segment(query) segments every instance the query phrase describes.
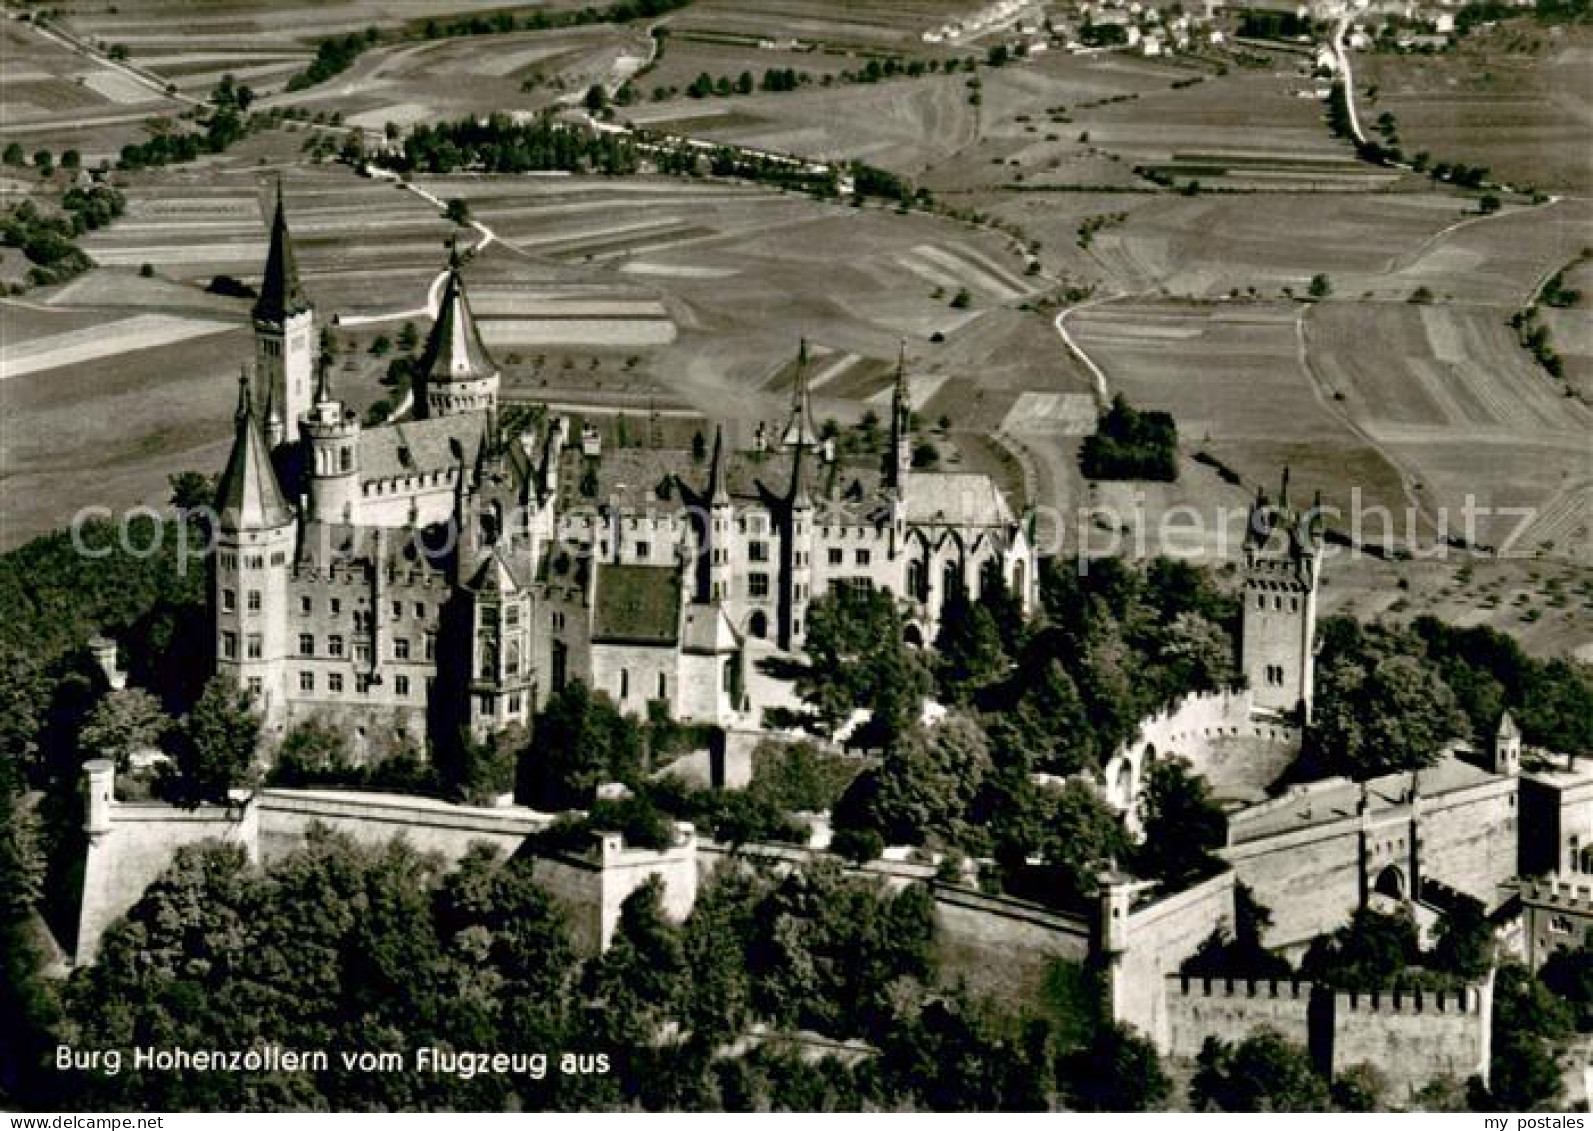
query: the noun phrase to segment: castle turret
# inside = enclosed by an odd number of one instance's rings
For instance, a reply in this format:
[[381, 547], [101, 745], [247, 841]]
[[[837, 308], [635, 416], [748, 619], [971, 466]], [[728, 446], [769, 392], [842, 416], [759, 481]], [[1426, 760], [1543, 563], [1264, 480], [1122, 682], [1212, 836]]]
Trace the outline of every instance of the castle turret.
[[1491, 769], [1498, 774], [1510, 776], [1518, 776], [1520, 772], [1522, 745], [1522, 736], [1510, 713], [1507, 709], [1502, 714], [1492, 745], [1491, 754]]
[[778, 637], [780, 647], [797, 648], [805, 633], [806, 610], [811, 599], [812, 564], [810, 557], [813, 542], [814, 504], [807, 482], [808, 472], [805, 465], [809, 450], [806, 445], [797, 445], [792, 463], [791, 479], [783, 505], [781, 549], [782, 559]]
[[360, 485], [358, 455], [361, 426], [357, 415], [333, 395], [330, 383], [330, 358], [323, 358], [313, 404], [300, 425], [308, 452], [306, 467], [308, 475], [310, 517], [326, 522], [357, 523], [359, 518]]
[[300, 282], [286, 218], [281, 186], [278, 182], [268, 255], [259, 295], [252, 311], [256, 348], [256, 362], [261, 396], [268, 409], [280, 414], [282, 436], [288, 440], [297, 439], [299, 418], [311, 407], [315, 349], [314, 312]]
[[254, 411], [248, 374], [240, 378], [234, 443], [216, 492], [217, 534], [212, 564], [218, 674], [229, 676], [254, 694], [270, 725], [277, 725], [285, 705], [285, 679], [288, 578], [295, 542], [296, 518], [284, 498]]
[[797, 369], [793, 391], [791, 412], [782, 435], [782, 446], [787, 449], [818, 446], [818, 431], [813, 422], [808, 381], [808, 357], [805, 339], [800, 342]]
[[716, 428], [707, 495], [709, 503], [707, 550], [707, 585], [699, 598], [711, 601], [722, 601], [732, 596], [733, 572], [731, 546], [734, 512], [727, 486], [722, 426]]
[[1314, 680], [1316, 604], [1321, 561], [1322, 538], [1316, 511], [1298, 514], [1287, 505], [1288, 472], [1284, 473], [1280, 503], [1274, 507], [1260, 491], [1249, 517], [1246, 536], [1240, 662], [1249, 682], [1255, 706], [1299, 716], [1305, 723], [1310, 721]]
[[438, 313], [418, 367], [415, 387], [416, 415], [423, 418], [438, 417], [496, 408], [500, 380], [499, 370], [483, 344], [469, 306], [460, 269], [460, 260], [456, 249], [451, 253], [448, 277]]

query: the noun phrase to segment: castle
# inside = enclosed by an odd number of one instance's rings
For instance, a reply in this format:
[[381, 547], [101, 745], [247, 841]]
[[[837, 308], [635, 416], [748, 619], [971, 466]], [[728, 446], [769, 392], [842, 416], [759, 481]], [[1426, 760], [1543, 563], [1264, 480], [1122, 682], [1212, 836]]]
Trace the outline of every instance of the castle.
[[316, 316], [299, 276], [279, 188], [263, 282], [254, 308], [255, 378], [240, 381], [232, 449], [218, 485], [213, 587], [217, 670], [255, 694], [271, 735], [310, 715], [390, 727], [420, 740], [467, 729], [478, 738], [529, 719], [547, 697], [573, 679], [608, 694], [624, 711], [640, 713], [656, 702], [679, 720], [723, 724], [757, 718], [746, 667], [759, 650], [799, 649], [813, 597], [837, 587], [881, 588], [901, 602], [909, 643], [932, 642], [947, 596], [1004, 587], [1027, 610], [1034, 602], [1038, 568], [1031, 519], [1015, 514], [996, 484], [983, 474], [917, 470], [911, 464], [912, 415], [904, 364], [896, 373], [888, 442], [882, 461], [844, 459], [814, 424], [803, 349], [788, 418], [777, 434], [761, 426], [753, 451], [731, 451], [718, 430], [711, 452], [604, 446], [597, 430], [549, 417], [509, 436], [499, 416], [500, 372], [477, 331], [456, 252], [413, 382], [413, 418], [368, 427], [334, 394], [328, 364], [316, 365]]

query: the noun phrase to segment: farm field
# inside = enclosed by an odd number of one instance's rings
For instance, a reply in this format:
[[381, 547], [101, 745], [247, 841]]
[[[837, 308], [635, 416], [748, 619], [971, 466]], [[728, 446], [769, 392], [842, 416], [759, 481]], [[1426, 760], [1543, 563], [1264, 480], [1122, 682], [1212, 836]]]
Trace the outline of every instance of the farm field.
[[1397, 120], [1404, 149], [1409, 153], [1428, 151], [1434, 160], [1487, 166], [1495, 179], [1552, 193], [1586, 194], [1593, 183], [1593, 118], [1587, 110], [1593, 98], [1593, 31], [1576, 25], [1541, 29], [1527, 21], [1514, 21], [1469, 37], [1455, 53], [1429, 57], [1367, 56], [1359, 81], [1380, 88], [1372, 113], [1391, 112]]
[[1305, 328], [1312, 372], [1365, 432], [1399, 464], [1411, 469], [1428, 516], [1446, 508], [1451, 532], [1466, 538], [1461, 516], [1468, 503], [1487, 512], [1470, 539], [1500, 549], [1568, 555], [1593, 564], [1593, 456], [1588, 447], [1593, 415], [1579, 400], [1567, 397], [1516, 343], [1512, 332], [1492, 311], [1446, 306], [1361, 306], [1328, 303], [1313, 307]]
[[1273, 486], [1283, 465], [1292, 467], [1297, 483], [1322, 490], [1325, 503], [1348, 513], [1358, 498], [1365, 505], [1382, 505], [1402, 514], [1407, 504], [1400, 470], [1368, 442], [1314, 384], [1302, 363], [1298, 308], [1274, 303], [1198, 304], [1172, 301], [1130, 300], [1080, 309], [1067, 322], [1076, 340], [1105, 370], [1110, 387], [1140, 407], [1168, 410], [1177, 418], [1182, 445], [1189, 453], [1207, 452], [1235, 471], [1247, 486]]

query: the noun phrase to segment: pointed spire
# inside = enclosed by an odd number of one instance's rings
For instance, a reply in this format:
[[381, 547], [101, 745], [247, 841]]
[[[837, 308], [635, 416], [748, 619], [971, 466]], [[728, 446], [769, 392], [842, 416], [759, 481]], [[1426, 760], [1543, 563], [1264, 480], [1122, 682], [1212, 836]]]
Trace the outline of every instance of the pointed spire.
[[234, 415], [235, 437], [227, 464], [217, 485], [216, 504], [220, 529], [225, 532], [278, 528], [292, 521], [292, 512], [286, 503], [272, 463], [267, 445], [254, 414], [249, 375], [246, 368], [240, 376], [238, 400]]
[[723, 438], [723, 426], [717, 424], [710, 468], [708, 491], [711, 507], [729, 506], [730, 502], [724, 469]]
[[808, 487], [806, 471], [804, 465], [807, 445], [798, 445], [795, 449], [792, 465], [791, 481], [788, 493], [788, 501], [792, 509], [811, 509], [812, 501]]
[[276, 201], [267, 260], [258, 298], [251, 313], [256, 321], [279, 323], [309, 308], [309, 303], [300, 283], [291, 239], [286, 220], [281, 181], [279, 177], [276, 186]]
[[466, 381], [490, 377], [497, 373], [497, 367], [483, 344], [468, 302], [461, 273], [457, 244], [450, 251], [449, 274], [438, 312], [419, 365], [419, 371], [426, 380], [435, 382]]
[[313, 401], [314, 405], [330, 404], [336, 402], [331, 388], [330, 375], [333, 365], [330, 355], [323, 353], [319, 359], [317, 370], [317, 381]]
[[782, 445], [787, 448], [810, 446], [816, 446], [818, 442], [818, 432], [813, 421], [808, 384], [808, 354], [805, 336], [800, 341], [795, 382], [793, 388], [792, 411], [782, 437]]
[[238, 398], [235, 409], [234, 418], [235, 426], [242, 427], [248, 419], [252, 417], [253, 410], [250, 372], [248, 366], [241, 367], [238, 383]]
[[889, 465], [885, 468], [889, 486], [899, 494], [905, 490], [906, 476], [911, 469], [910, 433], [911, 427], [911, 404], [905, 368], [905, 339], [900, 339], [898, 365], [893, 389]]

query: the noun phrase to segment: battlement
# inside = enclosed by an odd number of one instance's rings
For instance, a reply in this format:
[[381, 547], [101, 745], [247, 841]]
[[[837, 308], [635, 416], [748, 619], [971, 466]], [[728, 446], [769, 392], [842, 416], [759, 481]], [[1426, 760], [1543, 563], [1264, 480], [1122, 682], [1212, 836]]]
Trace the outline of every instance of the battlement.
[[1421, 989], [1378, 991], [1368, 993], [1340, 992], [1334, 995], [1335, 1015], [1342, 1017], [1348, 1014], [1363, 1014], [1389, 1017], [1431, 1014], [1478, 1014], [1482, 1013], [1483, 991], [1479, 986], [1467, 986], [1456, 990], [1425, 990]]
[[1170, 996], [1176, 994], [1186, 998], [1214, 1001], [1248, 1000], [1264, 998], [1308, 1001], [1313, 991], [1314, 983], [1295, 979], [1253, 979], [1194, 977], [1184, 974], [1171, 974], [1166, 976], [1166, 989]]
[[1557, 874], [1551, 876], [1521, 880], [1519, 890], [1523, 902], [1575, 910], [1593, 911], [1593, 878], [1572, 877], [1566, 874]]

